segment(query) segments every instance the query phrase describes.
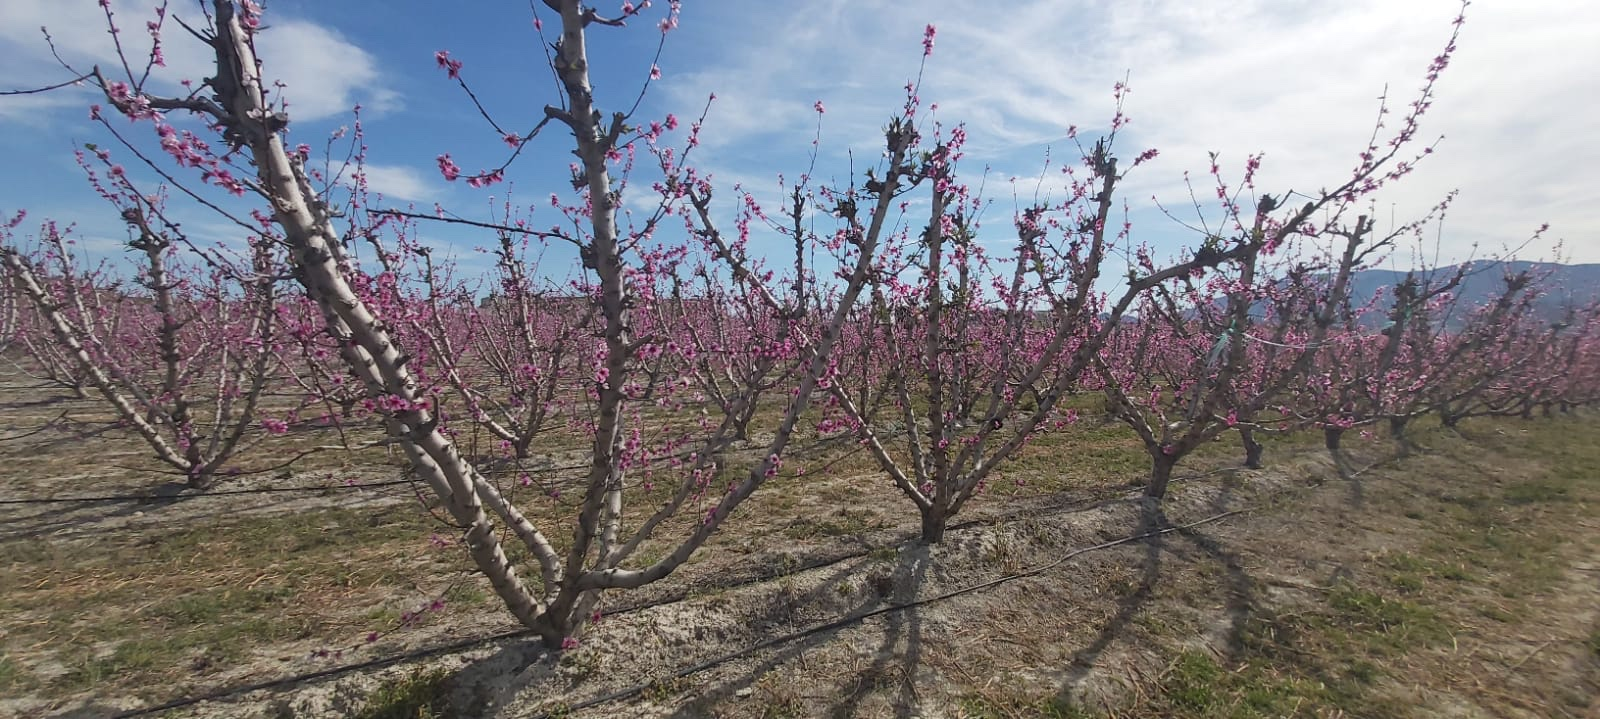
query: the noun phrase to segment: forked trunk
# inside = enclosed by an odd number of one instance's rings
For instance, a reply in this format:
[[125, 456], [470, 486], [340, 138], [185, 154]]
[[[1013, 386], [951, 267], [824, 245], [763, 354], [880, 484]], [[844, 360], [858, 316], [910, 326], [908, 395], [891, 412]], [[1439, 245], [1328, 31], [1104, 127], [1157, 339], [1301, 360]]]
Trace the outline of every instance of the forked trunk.
[[581, 626], [581, 622], [574, 621], [571, 600], [563, 601], [565, 594], [550, 603], [540, 615], [529, 626], [540, 638], [546, 649], [557, 651], [569, 648], [569, 638], [576, 637]]
[[186, 483], [189, 488], [202, 491], [209, 489], [215, 484], [216, 476], [214, 472], [208, 468], [204, 469], [197, 469], [189, 474]]

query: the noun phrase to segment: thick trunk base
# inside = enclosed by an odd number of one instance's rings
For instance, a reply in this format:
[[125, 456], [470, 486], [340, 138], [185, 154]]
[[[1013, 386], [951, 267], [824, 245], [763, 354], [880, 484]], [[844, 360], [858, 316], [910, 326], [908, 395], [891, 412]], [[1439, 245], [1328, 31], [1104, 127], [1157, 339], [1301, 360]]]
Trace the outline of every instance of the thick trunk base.
[[1150, 481], [1145, 490], [1144, 496], [1154, 500], [1160, 500], [1165, 497], [1172, 477], [1172, 472], [1177, 462], [1176, 458], [1164, 454], [1153, 458]]
[[921, 530], [919, 538], [919, 542], [926, 545], [938, 544], [942, 541], [948, 524], [948, 518], [944, 512], [937, 509], [928, 509], [922, 511], [921, 520]]
[[1404, 418], [1392, 417], [1389, 421], [1389, 427], [1391, 439], [1395, 442], [1398, 451], [1401, 456], [1408, 454], [1411, 447], [1411, 444], [1406, 434], [1409, 418]]
[[1264, 450], [1264, 445], [1255, 439], [1252, 430], [1244, 429], [1240, 433], [1245, 453], [1244, 467], [1251, 469], [1259, 469], [1263, 467], [1262, 457]]

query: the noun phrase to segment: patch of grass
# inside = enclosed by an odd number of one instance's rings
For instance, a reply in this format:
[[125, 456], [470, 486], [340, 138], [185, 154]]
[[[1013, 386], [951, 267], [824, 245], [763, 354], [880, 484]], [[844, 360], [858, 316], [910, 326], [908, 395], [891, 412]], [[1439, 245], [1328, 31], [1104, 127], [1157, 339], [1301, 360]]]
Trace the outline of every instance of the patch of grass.
[[0, 655], [0, 693], [14, 693], [22, 691], [32, 686], [34, 682], [30, 672], [17, 661], [8, 655]]
[[[1507, 626], [1496, 633], [1519, 632], [1519, 625], [1534, 616], [1531, 603], [1561, 586], [1571, 535], [1563, 518], [1592, 503], [1600, 455], [1575, 422], [1573, 427], [1525, 435], [1488, 434], [1466, 438], [1497, 458], [1493, 465], [1452, 457], [1448, 471], [1456, 475], [1435, 494], [1410, 496], [1410, 501], [1375, 511], [1426, 523], [1426, 536], [1412, 549], [1386, 553], [1327, 588], [1325, 603], [1278, 616], [1263, 607], [1247, 624], [1239, 645], [1225, 666], [1195, 652], [1177, 654], [1154, 699], [1139, 708], [1148, 714], [1173, 717], [1386, 716], [1410, 714], [1409, 699], [1382, 690], [1393, 682], [1441, 688], [1424, 668], [1448, 652], [1456, 617], [1475, 613]], [[1600, 660], [1599, 628], [1588, 637], [1588, 649]], [[1500, 596], [1489, 601], [1463, 599], [1482, 595], [1483, 589]], [[1492, 714], [1493, 698], [1473, 698]]]
[[444, 594], [444, 601], [450, 605], [476, 606], [486, 604], [491, 596], [479, 585], [465, 582], [450, 586]]
[[[43, 552], [6, 552], [14, 562], [0, 564], [0, 585], [8, 588], [0, 602], [3, 611], [27, 612], [38, 618], [10, 635], [0, 649], [49, 641], [51, 659], [67, 665], [67, 672], [35, 689], [49, 697], [91, 688], [105, 693], [126, 686], [146, 687], [160, 696], [174, 681], [224, 669], [245, 657], [253, 646], [323, 635], [345, 622], [361, 622], [360, 612], [344, 612], [345, 608], [365, 605], [365, 598], [417, 578], [432, 521], [420, 511], [389, 509], [333, 509], [272, 516], [229, 517], [221, 523], [197, 523], [100, 537], [92, 544], [62, 542]], [[5, 550], [37, 543], [0, 543]]]
[[[1264, 719], [1293, 716], [1313, 716], [1311, 707], [1334, 705], [1355, 705], [1349, 698], [1349, 691], [1335, 690], [1339, 685], [1352, 683], [1350, 678], [1329, 675], [1299, 674], [1294, 660], [1267, 660], [1257, 657], [1230, 670], [1205, 653], [1191, 650], [1180, 653], [1160, 679], [1159, 691], [1150, 706], [1139, 707], [1137, 715], [1206, 719]], [[1263, 637], [1256, 638], [1283, 650], [1288, 646]], [[1257, 622], [1253, 631], [1266, 631], [1267, 625]]]
[[449, 705], [449, 683], [452, 675], [447, 669], [435, 668], [416, 672], [383, 683], [368, 696], [362, 709], [353, 716], [357, 719], [440, 719], [455, 716]]
[[1541, 479], [1515, 484], [1503, 490], [1503, 497], [1506, 502], [1513, 505], [1521, 505], [1559, 501], [1564, 501], [1570, 498], [1570, 489], [1565, 482], [1549, 478]]
[[142, 673], [176, 663], [182, 648], [164, 639], [131, 639], [119, 642], [109, 654], [102, 656], [86, 654], [70, 667], [63, 679], [67, 684], [79, 689], [92, 689], [106, 682], [113, 677]]
[[1421, 646], [1428, 646], [1448, 638], [1447, 628], [1433, 609], [1416, 602], [1385, 597], [1373, 591], [1342, 581], [1331, 589], [1328, 596], [1328, 604], [1336, 613], [1335, 621], [1350, 630], [1352, 637], [1361, 637], [1371, 647], [1402, 651]]
[[172, 626], [195, 626], [213, 624], [231, 615], [240, 614], [246, 615], [277, 609], [295, 597], [293, 588], [280, 585], [264, 585], [255, 587], [236, 588], [232, 587], [213, 587], [182, 595], [156, 605], [142, 614], [147, 617], [159, 619]]
[[1510, 623], [1518, 619], [1519, 615], [1502, 607], [1491, 604], [1484, 604], [1476, 607], [1475, 611], [1482, 616], [1501, 623]]
[[[1566, 544], [1561, 518], [1593, 501], [1594, 489], [1584, 478], [1596, 476], [1598, 452], [1574, 449], [1591, 446], [1585, 438], [1552, 432], [1540, 439], [1542, 446], [1501, 450], [1505, 435], [1467, 439], [1497, 456], [1526, 452], [1528, 457], [1484, 467], [1442, 485], [1440, 491], [1372, 510], [1395, 520], [1410, 519], [1426, 532], [1415, 547], [1384, 553], [1327, 588], [1323, 602], [1278, 615], [1265, 606], [1255, 609], [1226, 662], [1192, 650], [1169, 654], [1169, 664], [1152, 697], [1139, 699], [1126, 715], [1206, 719], [1258, 717], [1389, 716], [1409, 714], [1408, 699], [1384, 690], [1394, 683], [1433, 685], [1422, 668], [1448, 650], [1456, 617], [1475, 613], [1509, 626], [1499, 632], [1512, 632], [1531, 615], [1530, 603], [1563, 582]], [[1588, 649], [1600, 661], [1600, 629], [1588, 636]], [[1483, 597], [1483, 589], [1502, 598], [1462, 601], [1469, 596]]]
[[1391, 571], [1386, 574], [1385, 578], [1392, 587], [1406, 593], [1417, 593], [1422, 591], [1429, 582], [1444, 580], [1456, 582], [1466, 581], [1473, 578], [1473, 574], [1460, 565], [1430, 557], [1425, 557], [1406, 552], [1397, 552], [1380, 557], [1378, 563]]
[[1166, 699], [1180, 709], [1192, 712], [1206, 712], [1219, 701], [1217, 694], [1219, 681], [1225, 676], [1225, 670], [1209, 657], [1194, 651], [1188, 651], [1179, 655], [1164, 677], [1162, 685]]
[[1403, 573], [1394, 573], [1389, 575], [1388, 580], [1391, 586], [1400, 591], [1410, 593], [1420, 592], [1423, 588], [1423, 580], [1416, 575]]
[[1475, 495], [1470, 498], [1458, 497], [1448, 509], [1436, 528], [1436, 536], [1422, 548], [1425, 554], [1452, 564], [1465, 574], [1469, 566], [1483, 569], [1495, 579], [1490, 583], [1503, 597], [1512, 598], [1543, 592], [1556, 585], [1563, 576], [1562, 568], [1549, 560], [1567, 540], [1562, 533], [1545, 520], [1500, 501], [1490, 501], [1483, 495]]
[[788, 538], [801, 540], [825, 537], [854, 536], [875, 528], [874, 515], [868, 510], [853, 510], [848, 507], [842, 507], [833, 516], [817, 517], [804, 516], [796, 518], [783, 528], [782, 534]]

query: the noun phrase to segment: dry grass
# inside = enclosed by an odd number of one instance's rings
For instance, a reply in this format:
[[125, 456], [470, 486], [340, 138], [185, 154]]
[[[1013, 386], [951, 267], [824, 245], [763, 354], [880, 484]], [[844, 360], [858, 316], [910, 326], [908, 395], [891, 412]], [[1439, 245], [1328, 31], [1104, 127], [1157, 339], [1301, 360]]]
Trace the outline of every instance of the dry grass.
[[[1592, 420], [1469, 424], [1465, 435], [1418, 433], [1429, 449], [1404, 462], [1343, 481], [1307, 435], [1269, 439], [1267, 471], [1215, 473], [1174, 487], [1166, 518], [1177, 524], [1230, 507], [1260, 507], [1250, 517], [1086, 556], [1071, 565], [909, 615], [887, 615], [790, 651], [773, 651], [704, 675], [657, 683], [643, 704], [688, 716], [895, 716], [918, 711], [980, 717], [1405, 715], [1444, 696], [1492, 714], [1583, 717], [1594, 694], [1600, 647], [1592, 558], [1600, 541], [1600, 448], [1588, 441]], [[325, 648], [370, 657], [504, 628], [504, 618], [457, 548], [432, 546], [429, 536], [454, 537], [400, 486], [393, 491], [65, 507], [0, 508], [0, 696], [26, 698], [31, 714], [73, 707], [136, 706], [240, 683], [331, 666], [311, 653]], [[1143, 520], [1125, 503], [1085, 511], [1088, 501], [1123, 494], [1147, 469], [1147, 457], [1125, 428], [1087, 413], [1080, 423], [1036, 438], [959, 519], [983, 520], [935, 554], [914, 581], [897, 544], [915, 529], [915, 513], [864, 453], [839, 450], [791, 459], [785, 472], [753, 497], [701, 555], [671, 580], [617, 601], [678, 601], [663, 618], [609, 618], [590, 649], [559, 669], [573, 697], [604, 688], [611, 675], [641, 677], [790, 628], [999, 576], [1019, 575], [1070, 549], [1126, 535]], [[146, 461], [136, 439], [109, 429], [94, 403], [0, 389], [0, 430], [25, 431], [65, 411], [77, 423], [0, 446], [4, 496], [53, 496], [147, 488], [156, 478], [123, 469]], [[379, 683], [361, 710], [380, 717], [383, 706], [449, 715], [438, 695], [461, 680], [422, 665]], [[397, 465], [380, 449], [358, 455], [316, 454], [287, 474], [248, 481], [317, 484], [396, 477]], [[1233, 439], [1206, 446], [1184, 466], [1191, 472], [1233, 465], [1242, 453]], [[531, 489], [520, 491], [536, 522], [558, 521], [570, 508]], [[668, 628], [705, 638], [648, 652], [635, 645]], [[580, 450], [571, 439], [552, 432], [537, 449], [555, 463]], [[400, 617], [448, 591], [446, 609], [400, 627]], [[690, 516], [665, 524], [644, 559], [690, 528]], [[1388, 452], [1376, 443], [1354, 447], [1358, 466]], [[284, 451], [328, 438], [306, 435], [286, 439]], [[608, 641], [630, 652], [602, 651]]]

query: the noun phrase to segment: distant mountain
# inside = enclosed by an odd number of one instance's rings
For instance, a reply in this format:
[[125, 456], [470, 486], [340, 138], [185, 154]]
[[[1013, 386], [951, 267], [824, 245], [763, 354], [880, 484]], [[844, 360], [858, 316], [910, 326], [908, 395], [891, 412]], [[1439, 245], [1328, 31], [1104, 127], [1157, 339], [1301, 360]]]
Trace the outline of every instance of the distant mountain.
[[[1458, 328], [1472, 311], [1496, 300], [1505, 290], [1504, 276], [1530, 270], [1535, 278], [1535, 288], [1542, 295], [1536, 302], [1537, 314], [1543, 320], [1553, 322], [1561, 319], [1569, 305], [1583, 306], [1600, 300], [1600, 264], [1570, 265], [1521, 261], [1507, 262], [1467, 262], [1467, 275], [1451, 293], [1455, 300], [1444, 319], [1447, 328]], [[1404, 280], [1409, 272], [1384, 269], [1370, 269], [1356, 272], [1352, 275], [1351, 300], [1354, 306], [1363, 307], [1380, 291], [1384, 295], [1375, 306], [1377, 312], [1363, 317], [1362, 324], [1374, 327], [1384, 324], [1386, 313], [1392, 305], [1392, 288]], [[1455, 274], [1460, 264], [1433, 269], [1427, 276], [1443, 283]], [[1267, 315], [1267, 304], [1263, 301], [1252, 306], [1251, 315], [1259, 317]], [[1224, 304], [1219, 300], [1216, 308], [1220, 311]]]
[[[1600, 264], [1571, 265], [1518, 261], [1498, 263], [1481, 261], [1468, 264], [1468, 275], [1454, 291], [1457, 300], [1453, 320], [1457, 321], [1472, 308], [1486, 304], [1497, 298], [1504, 290], [1503, 276], [1531, 270], [1536, 278], [1536, 285], [1543, 294], [1537, 303], [1539, 315], [1549, 321], [1559, 319], [1565, 307], [1571, 304], [1583, 305], [1600, 299]], [[1382, 269], [1357, 271], [1352, 279], [1352, 299], [1359, 307], [1381, 290], [1388, 297], [1391, 288], [1403, 280], [1408, 272]], [[1452, 276], [1458, 266], [1449, 266], [1433, 270], [1431, 275], [1443, 281]], [[1388, 306], [1385, 298], [1379, 306]]]

